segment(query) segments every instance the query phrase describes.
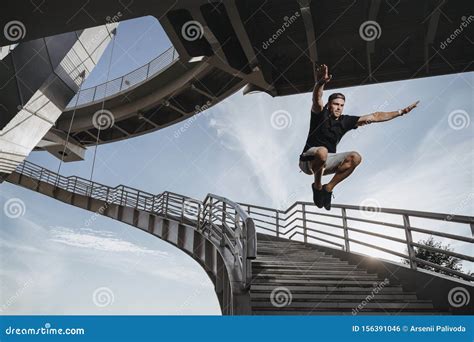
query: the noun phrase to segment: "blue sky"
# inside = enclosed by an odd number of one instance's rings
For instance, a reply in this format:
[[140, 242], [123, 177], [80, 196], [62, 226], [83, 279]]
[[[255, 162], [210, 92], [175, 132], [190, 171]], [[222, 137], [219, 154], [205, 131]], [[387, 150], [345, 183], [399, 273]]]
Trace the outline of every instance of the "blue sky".
[[[1, 206], [10, 198], [20, 198], [25, 204], [25, 215], [15, 219], [3, 217], [0, 233], [1, 259], [0, 308], [7, 314], [221, 314], [212, 284], [198, 264], [177, 249], [130, 226], [101, 217], [92, 217], [90, 212], [68, 206], [49, 198], [4, 182], [0, 187]], [[275, 98], [265, 94], [242, 95], [240, 91], [188, 123], [184, 122], [147, 135], [98, 147], [93, 180], [113, 186], [123, 184], [153, 193], [169, 190], [202, 200], [210, 192], [238, 201], [284, 209], [297, 200], [311, 201], [311, 177], [299, 172], [298, 158], [306, 139], [310, 120], [311, 93]], [[390, 122], [370, 125], [348, 133], [338, 146], [338, 151], [359, 151], [364, 161], [350, 178], [335, 189], [335, 203], [359, 205], [368, 200], [387, 207], [473, 215], [473, 159], [474, 144], [472, 123], [474, 72], [453, 75], [340, 89], [346, 96], [345, 114], [362, 115], [378, 110], [383, 111], [395, 110], [420, 99], [420, 106], [408, 115]], [[124, 22], [119, 25], [110, 78], [115, 78], [148, 62], [171, 45], [155, 18], [148, 17]], [[61, 174], [90, 177], [93, 150], [89, 148], [85, 161], [61, 165]], [[110, 50], [109, 45], [102, 60], [86, 82], [85, 87], [105, 82]], [[55, 171], [60, 161], [45, 152], [33, 152], [27, 159]], [[282, 113], [287, 122], [283, 129], [276, 129], [271, 117]], [[109, 300], [107, 306], [96, 305], [93, 299], [98, 290]], [[461, 128], [452, 120], [454, 115], [466, 120]], [[451, 232], [464, 233], [466, 228], [453, 226]], [[185, 125], [186, 129], [177, 138], [175, 133]], [[453, 246], [466, 253], [465, 246]]]

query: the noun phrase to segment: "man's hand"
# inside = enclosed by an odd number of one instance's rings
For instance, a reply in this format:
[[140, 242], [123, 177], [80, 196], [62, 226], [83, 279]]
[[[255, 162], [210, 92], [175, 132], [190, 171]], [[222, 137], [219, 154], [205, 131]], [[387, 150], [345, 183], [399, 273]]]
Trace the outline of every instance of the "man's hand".
[[400, 110], [402, 116], [403, 115], [408, 113], [416, 107], [420, 101], [419, 100], [414, 103]]
[[324, 105], [322, 98], [324, 85], [331, 80], [332, 76], [328, 74], [328, 68], [324, 63], [316, 68], [316, 76], [317, 82], [315, 85], [313, 92], [313, 99], [312, 112], [318, 113], [322, 111]]
[[330, 81], [332, 77], [332, 75], [329, 75], [328, 70], [328, 68], [324, 63], [316, 68], [316, 77], [318, 82], [321, 82], [326, 83]]

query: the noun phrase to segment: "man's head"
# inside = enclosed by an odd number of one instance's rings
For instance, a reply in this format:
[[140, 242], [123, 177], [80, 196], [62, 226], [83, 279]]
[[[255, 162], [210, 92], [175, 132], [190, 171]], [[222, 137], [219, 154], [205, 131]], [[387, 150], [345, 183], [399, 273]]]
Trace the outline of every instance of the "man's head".
[[342, 116], [343, 109], [345, 102], [345, 96], [341, 93], [334, 93], [329, 96], [328, 103], [328, 108], [332, 115], [334, 115], [337, 119], [341, 114]]

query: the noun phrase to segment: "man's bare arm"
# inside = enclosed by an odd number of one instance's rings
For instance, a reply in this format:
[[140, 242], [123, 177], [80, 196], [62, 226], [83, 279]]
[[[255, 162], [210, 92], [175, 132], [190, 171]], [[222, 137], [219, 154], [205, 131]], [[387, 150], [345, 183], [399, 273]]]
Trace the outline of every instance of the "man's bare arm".
[[324, 87], [325, 84], [331, 80], [331, 76], [328, 73], [328, 67], [324, 64], [317, 68], [316, 73], [317, 82], [313, 90], [313, 98], [312, 111], [317, 113], [322, 111], [324, 104], [322, 98]]
[[385, 112], [376, 112], [366, 115], [361, 116], [357, 122], [357, 126], [361, 126], [376, 122], [383, 122], [388, 121], [408, 113], [412, 110], [418, 105], [419, 101], [416, 102], [404, 108], [397, 111]]
[[312, 111], [316, 113], [317, 113], [321, 112], [324, 106], [322, 98], [324, 89], [324, 84], [317, 82], [315, 85], [313, 92], [313, 98]]

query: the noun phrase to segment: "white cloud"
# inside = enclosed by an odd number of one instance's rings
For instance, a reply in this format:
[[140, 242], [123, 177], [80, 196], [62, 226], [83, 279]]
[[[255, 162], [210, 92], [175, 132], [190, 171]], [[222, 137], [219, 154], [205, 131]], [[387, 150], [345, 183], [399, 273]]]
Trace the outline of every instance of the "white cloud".
[[126, 253], [136, 253], [149, 254], [155, 256], [167, 257], [169, 253], [155, 250], [151, 250], [119, 238], [112, 232], [104, 231], [100, 231], [84, 228], [76, 230], [64, 227], [54, 227], [50, 232], [51, 236], [50, 241], [81, 248], [94, 249], [100, 251]]

